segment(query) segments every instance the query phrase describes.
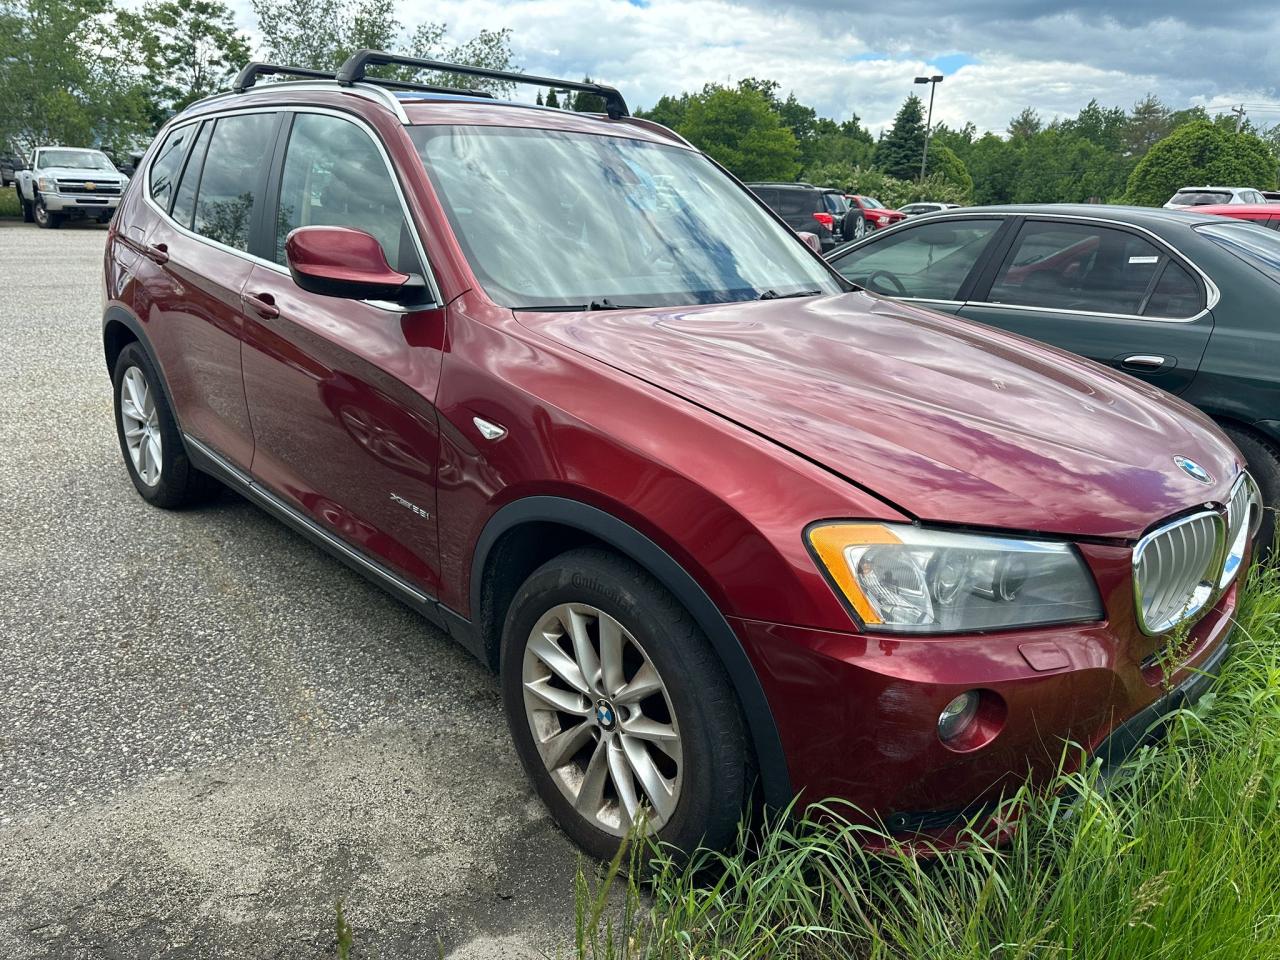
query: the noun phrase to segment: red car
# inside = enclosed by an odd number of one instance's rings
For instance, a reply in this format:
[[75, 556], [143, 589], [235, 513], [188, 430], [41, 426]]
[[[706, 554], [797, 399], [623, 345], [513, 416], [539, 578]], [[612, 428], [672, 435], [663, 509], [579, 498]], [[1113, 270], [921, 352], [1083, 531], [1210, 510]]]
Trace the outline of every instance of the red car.
[[1193, 211], [1197, 213], [1225, 216], [1247, 221], [1269, 229], [1280, 230], [1280, 204], [1270, 203], [1266, 204], [1219, 204], [1196, 206]]
[[856, 221], [851, 232], [852, 239], [861, 239], [868, 232], [892, 226], [907, 218], [907, 214], [886, 207], [876, 199], [868, 196], [854, 195], [845, 195], [851, 207], [861, 212], [861, 226]]
[[[587, 91], [605, 99], [607, 115], [585, 115], [424, 86], [390, 90], [364, 75], [368, 65], [449, 66], [363, 51], [327, 81], [313, 72], [251, 64], [230, 93], [196, 103], [168, 122], [142, 161], [106, 242], [104, 344], [124, 465], [140, 496], [159, 508], [188, 507], [229, 486], [393, 593], [497, 670], [514, 743], [536, 789], [564, 829], [593, 855], [608, 856], [644, 807], [660, 837], [681, 846], [729, 843], [746, 804], [844, 797], [903, 835], [947, 838], [960, 820], [1025, 780], [1045, 777], [1069, 740], [1109, 760], [1124, 756], [1165, 712], [1197, 696], [1224, 656], [1258, 506], [1238, 453], [1205, 416], [1158, 390], [1047, 346], [853, 289], [735, 179], [668, 129], [631, 117], [612, 88], [456, 67], [464, 73]], [[254, 87], [264, 71], [308, 77]]]

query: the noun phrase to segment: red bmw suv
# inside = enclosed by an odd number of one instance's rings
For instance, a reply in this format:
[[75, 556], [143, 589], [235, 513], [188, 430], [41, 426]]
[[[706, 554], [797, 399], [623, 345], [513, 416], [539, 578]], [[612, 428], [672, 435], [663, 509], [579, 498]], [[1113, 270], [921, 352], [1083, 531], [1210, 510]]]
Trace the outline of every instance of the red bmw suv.
[[[846, 798], [894, 832], [939, 837], [1027, 778], [1045, 777], [1069, 740], [1108, 760], [1125, 755], [1166, 711], [1196, 696], [1222, 659], [1259, 508], [1238, 453], [1206, 417], [1162, 392], [1052, 348], [866, 293], [846, 283], [733, 177], [668, 129], [630, 117], [616, 89], [360, 52], [332, 77], [294, 68], [250, 64], [231, 93], [199, 102], [169, 121], [145, 156], [107, 239], [104, 340], [124, 464], [140, 496], [160, 508], [188, 507], [226, 484], [401, 598], [499, 672], [511, 733], [533, 784], [562, 827], [592, 854], [608, 856], [643, 807], [660, 837], [680, 846], [728, 843], [747, 803]], [[367, 79], [366, 67], [389, 64], [588, 91], [604, 98], [607, 114], [588, 115], [495, 100], [481, 93]], [[302, 78], [254, 85], [268, 73]]]

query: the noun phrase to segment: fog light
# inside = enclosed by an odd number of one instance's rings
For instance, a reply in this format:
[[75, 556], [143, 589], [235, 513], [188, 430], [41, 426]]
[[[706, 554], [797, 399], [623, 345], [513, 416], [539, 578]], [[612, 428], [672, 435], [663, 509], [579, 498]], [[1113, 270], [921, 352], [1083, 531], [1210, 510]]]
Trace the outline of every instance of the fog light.
[[976, 716], [980, 700], [980, 693], [976, 690], [970, 690], [952, 700], [943, 708], [938, 721], [938, 735], [944, 743], [953, 740], [962, 734], [970, 725]]

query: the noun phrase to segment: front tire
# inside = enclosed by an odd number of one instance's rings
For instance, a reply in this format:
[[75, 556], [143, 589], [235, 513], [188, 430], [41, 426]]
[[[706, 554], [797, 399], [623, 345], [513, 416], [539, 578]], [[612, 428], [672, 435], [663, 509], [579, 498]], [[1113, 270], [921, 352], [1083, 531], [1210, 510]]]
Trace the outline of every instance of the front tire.
[[20, 187], [15, 186], [22, 213], [22, 220], [25, 224], [34, 222], [34, 213], [32, 204], [23, 197]]
[[37, 193], [34, 203], [34, 218], [37, 226], [46, 229], [57, 229], [62, 225], [63, 215], [49, 211], [42, 197]]
[[1280, 511], [1280, 451], [1257, 435], [1229, 426], [1224, 426], [1223, 430], [1245, 457], [1247, 468], [1257, 484], [1262, 498], [1264, 508], [1262, 521], [1256, 539], [1256, 555], [1261, 560], [1270, 562], [1275, 556], [1277, 511]]
[[208, 500], [221, 489], [215, 479], [197, 470], [187, 457], [181, 434], [160, 383], [160, 379], [148, 353], [136, 342], [127, 345], [120, 353], [113, 372], [116, 425], [121, 452], [131, 479], [139, 494], [152, 505], [167, 509], [183, 508]]
[[722, 849], [733, 839], [747, 799], [749, 751], [739, 706], [713, 648], [682, 606], [640, 567], [603, 549], [583, 548], [560, 555], [533, 572], [514, 598], [504, 626], [501, 677], [505, 707], [518, 754], [539, 795], [563, 830], [588, 853], [604, 861], [612, 857], [644, 808], [649, 833], [687, 853], [701, 845]]

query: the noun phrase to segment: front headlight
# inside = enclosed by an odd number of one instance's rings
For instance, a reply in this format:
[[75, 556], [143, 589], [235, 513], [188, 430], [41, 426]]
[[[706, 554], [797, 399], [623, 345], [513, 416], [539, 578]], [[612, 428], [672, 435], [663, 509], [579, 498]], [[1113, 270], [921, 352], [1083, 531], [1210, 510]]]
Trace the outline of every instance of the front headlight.
[[38, 189], [44, 193], [52, 193], [56, 192], [56, 182], [54, 178], [50, 177], [38, 177]]
[[909, 525], [866, 522], [834, 522], [811, 525], [805, 535], [816, 560], [866, 629], [921, 634], [964, 632], [1101, 620], [1104, 614], [1094, 579], [1071, 544], [958, 533]]

